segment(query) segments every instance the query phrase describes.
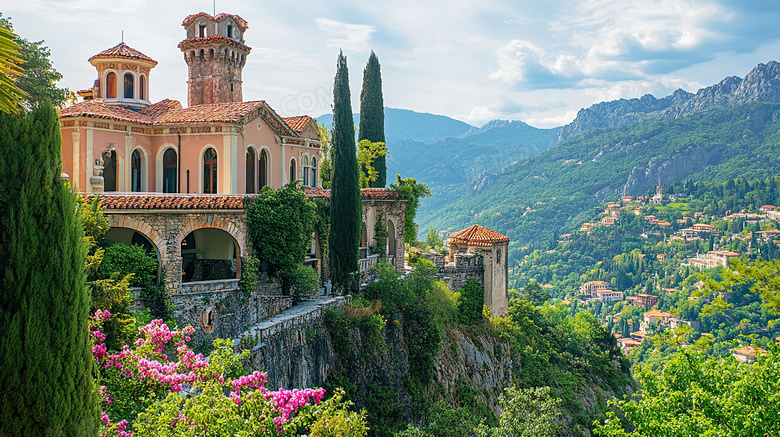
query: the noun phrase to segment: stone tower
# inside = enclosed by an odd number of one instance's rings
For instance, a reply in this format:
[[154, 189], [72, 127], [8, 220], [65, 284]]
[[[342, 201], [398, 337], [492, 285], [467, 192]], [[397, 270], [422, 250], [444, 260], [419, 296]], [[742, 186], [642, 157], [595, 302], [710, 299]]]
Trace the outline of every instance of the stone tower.
[[186, 39], [179, 44], [188, 65], [188, 107], [207, 104], [242, 102], [242, 71], [251, 48], [244, 44], [243, 34], [248, 28], [247, 22], [237, 15], [225, 14], [211, 15], [203, 12], [186, 17], [182, 24], [186, 31]]

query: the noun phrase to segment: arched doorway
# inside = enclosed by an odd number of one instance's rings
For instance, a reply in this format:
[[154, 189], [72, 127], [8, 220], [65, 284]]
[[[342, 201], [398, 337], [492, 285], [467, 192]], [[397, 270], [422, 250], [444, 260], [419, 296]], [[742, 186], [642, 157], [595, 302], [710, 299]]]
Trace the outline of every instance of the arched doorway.
[[266, 150], [262, 150], [260, 154], [259, 165], [259, 188], [261, 189], [268, 184], [268, 156]]
[[204, 153], [203, 162], [203, 194], [217, 194], [217, 153], [213, 148], [209, 147]]
[[163, 159], [163, 193], [177, 193], [177, 156], [176, 152], [173, 148], [169, 148], [164, 152]]
[[142, 161], [141, 154], [139, 150], [134, 150], [131, 156], [131, 190], [134, 192], [138, 192], [142, 191]]
[[295, 159], [291, 159], [290, 161], [289, 174], [289, 181], [287, 182], [293, 182], [291, 181], [297, 180], [296, 164]]
[[391, 262], [396, 255], [396, 231], [394, 223], [390, 220], [387, 220], [387, 235], [388, 233], [387, 242], [387, 253], [388, 257], [391, 257]]
[[238, 244], [230, 234], [222, 229], [210, 228], [201, 228], [189, 233], [181, 243], [182, 269], [182, 282], [221, 280], [226, 279], [234, 279], [239, 277], [240, 269], [239, 261], [240, 253]]
[[247, 149], [246, 156], [246, 194], [255, 194], [255, 162], [256, 162], [254, 149], [250, 148]]
[[104, 191], [109, 192], [117, 191], [117, 158], [115, 150], [107, 150], [102, 154], [104, 168], [103, 172], [104, 184]]

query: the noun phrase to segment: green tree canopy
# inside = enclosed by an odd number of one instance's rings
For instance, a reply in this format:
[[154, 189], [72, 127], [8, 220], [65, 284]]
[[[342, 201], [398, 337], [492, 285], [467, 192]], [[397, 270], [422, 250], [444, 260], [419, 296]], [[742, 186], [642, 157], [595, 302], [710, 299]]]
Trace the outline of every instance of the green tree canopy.
[[0, 343], [0, 422], [0, 435], [27, 436], [58, 435], [69, 436], [96, 435], [99, 415], [97, 392], [93, 383], [94, 365], [88, 328], [89, 295], [85, 286], [85, 256], [84, 237], [75, 197], [61, 177], [61, 139], [57, 114], [51, 103], [43, 103], [24, 116], [0, 114], [0, 250]]
[[[372, 51], [369, 57], [363, 76], [363, 83], [360, 100], [359, 140], [367, 140], [373, 143], [385, 143], [384, 122], [384, 110], [381, 75], [381, 68], [376, 54]], [[378, 173], [376, 178], [369, 178], [370, 187], [386, 187], [386, 154], [376, 155], [371, 166]], [[364, 172], [368, 173], [367, 167], [363, 166]]]
[[330, 268], [331, 276], [338, 289], [347, 287], [352, 276], [358, 269], [358, 249], [360, 241], [362, 207], [361, 202], [353, 119], [346, 57], [340, 52], [337, 63], [337, 72], [335, 77], [334, 90], [333, 130], [331, 140], [334, 165], [331, 192], [331, 201]]

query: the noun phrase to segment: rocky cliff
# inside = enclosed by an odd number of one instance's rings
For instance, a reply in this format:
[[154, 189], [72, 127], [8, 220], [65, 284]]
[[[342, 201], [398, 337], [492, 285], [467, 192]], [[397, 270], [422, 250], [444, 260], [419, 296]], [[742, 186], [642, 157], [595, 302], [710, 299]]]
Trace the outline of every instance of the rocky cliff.
[[598, 103], [579, 111], [574, 121], [562, 128], [559, 133], [559, 141], [565, 141], [593, 129], [613, 127], [633, 123], [647, 119], [666, 119], [680, 117], [711, 108], [755, 102], [780, 102], [780, 63], [772, 60], [766, 64], [759, 64], [743, 79], [736, 77], [727, 77], [717, 84], [701, 89], [695, 95], [679, 89], [660, 100], [649, 94], [636, 99], [623, 99]]

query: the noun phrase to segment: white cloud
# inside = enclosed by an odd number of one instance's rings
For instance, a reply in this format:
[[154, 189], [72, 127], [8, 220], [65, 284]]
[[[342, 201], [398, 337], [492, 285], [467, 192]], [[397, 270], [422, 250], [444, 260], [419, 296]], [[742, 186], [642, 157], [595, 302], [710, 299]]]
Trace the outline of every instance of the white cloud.
[[510, 84], [527, 81], [537, 73], [560, 78], [613, 78], [618, 77], [638, 79], [648, 77], [650, 70], [660, 62], [684, 62], [684, 54], [714, 43], [724, 37], [711, 29], [714, 23], [730, 20], [732, 16], [717, 4], [675, 0], [629, 0], [618, 2], [603, 0], [591, 0], [583, 4], [577, 4], [549, 23], [549, 28], [558, 38], [566, 41], [561, 45], [552, 45], [553, 49], [547, 49], [530, 41], [514, 39], [497, 50], [497, 69], [488, 77]]
[[328, 39], [328, 46], [345, 50], [349, 52], [357, 53], [368, 52], [370, 48], [370, 42], [372, 33], [376, 30], [374, 26], [362, 24], [349, 24], [321, 17], [315, 19], [318, 30], [325, 33]]

